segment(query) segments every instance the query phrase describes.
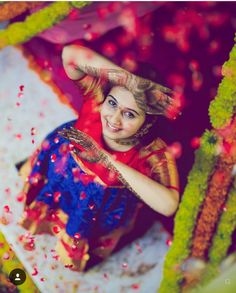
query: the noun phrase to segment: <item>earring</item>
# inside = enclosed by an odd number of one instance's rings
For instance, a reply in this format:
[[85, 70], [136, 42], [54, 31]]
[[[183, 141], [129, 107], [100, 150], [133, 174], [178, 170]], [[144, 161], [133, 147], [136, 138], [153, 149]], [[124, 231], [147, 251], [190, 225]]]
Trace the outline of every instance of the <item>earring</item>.
[[153, 124], [149, 123], [147, 124], [133, 136], [136, 138], [141, 138], [148, 133], [149, 129], [153, 126], [151, 125]]

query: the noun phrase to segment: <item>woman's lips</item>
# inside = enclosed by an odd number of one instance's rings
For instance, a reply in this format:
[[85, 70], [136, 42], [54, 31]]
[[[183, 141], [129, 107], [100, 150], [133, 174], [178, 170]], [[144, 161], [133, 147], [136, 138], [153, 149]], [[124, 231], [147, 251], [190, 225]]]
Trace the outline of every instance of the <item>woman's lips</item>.
[[121, 130], [121, 128], [118, 128], [112, 125], [106, 120], [106, 126], [109, 130], [113, 132], [117, 132]]

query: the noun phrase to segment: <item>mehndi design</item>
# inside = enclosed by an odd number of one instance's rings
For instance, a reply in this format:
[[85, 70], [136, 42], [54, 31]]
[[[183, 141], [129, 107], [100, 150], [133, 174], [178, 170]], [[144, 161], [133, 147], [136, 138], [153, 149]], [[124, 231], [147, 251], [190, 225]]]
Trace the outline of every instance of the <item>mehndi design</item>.
[[87, 74], [98, 78], [101, 83], [110, 82], [111, 84], [123, 86], [133, 93], [138, 106], [142, 110], [148, 114], [155, 115], [166, 115], [167, 110], [170, 106], [174, 104], [174, 99], [169, 95], [173, 93], [172, 90], [159, 84], [147, 79], [142, 78], [126, 71], [121, 69], [114, 69], [96, 68], [88, 65], [84, 66], [80, 65], [79, 69]]
[[136, 192], [129, 184], [126, 180], [113, 164], [110, 162], [109, 157], [98, 145], [92, 138], [85, 133], [73, 127], [71, 127], [68, 129], [64, 128], [63, 130], [59, 131], [58, 130], [58, 134], [67, 139], [71, 142], [81, 145], [84, 149], [85, 147], [86, 151], [80, 151], [76, 146], [73, 150], [74, 153], [81, 158], [90, 162], [96, 163], [99, 162], [103, 164], [110, 170], [114, 172], [118, 175], [118, 178], [123, 185], [125, 186], [141, 200], [142, 200], [138, 194]]

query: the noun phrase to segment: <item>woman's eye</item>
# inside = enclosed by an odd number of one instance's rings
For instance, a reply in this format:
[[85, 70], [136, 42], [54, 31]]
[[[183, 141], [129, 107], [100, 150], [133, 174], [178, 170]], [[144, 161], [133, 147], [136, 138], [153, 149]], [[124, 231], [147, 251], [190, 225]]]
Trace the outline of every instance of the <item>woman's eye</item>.
[[109, 105], [113, 106], [112, 107], [116, 106], [116, 103], [112, 100], [108, 100]]
[[136, 116], [132, 113], [130, 112], [126, 112], [124, 113], [125, 117], [126, 117], [130, 119], [136, 118], [134, 117]]

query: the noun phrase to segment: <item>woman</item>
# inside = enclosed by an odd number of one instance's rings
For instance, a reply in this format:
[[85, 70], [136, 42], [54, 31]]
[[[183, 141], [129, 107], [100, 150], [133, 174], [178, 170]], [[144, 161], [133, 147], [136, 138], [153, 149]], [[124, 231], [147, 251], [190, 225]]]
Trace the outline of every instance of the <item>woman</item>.
[[84, 271], [89, 259], [104, 259], [114, 250], [121, 237], [131, 231], [135, 224], [139, 209], [146, 204], [157, 212], [167, 216], [171, 215], [176, 211], [179, 199], [178, 184], [178, 176], [174, 159], [168, 151], [164, 142], [159, 138], [145, 145], [145, 139], [155, 120], [157, 115], [168, 115], [173, 106], [173, 100], [168, 94], [170, 90], [151, 81], [127, 72], [91, 50], [80, 46], [71, 45], [64, 47], [62, 55], [63, 65], [68, 77], [76, 82], [80, 89], [84, 91], [84, 102], [78, 120], [69, 122], [59, 127], [49, 134], [43, 142], [41, 147], [21, 169], [21, 174], [26, 180], [24, 191], [26, 195], [25, 217], [20, 224], [33, 233], [50, 233], [56, 235], [58, 239], [56, 250], [64, 264], [73, 270]]

